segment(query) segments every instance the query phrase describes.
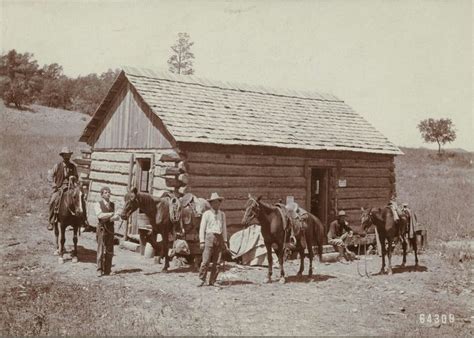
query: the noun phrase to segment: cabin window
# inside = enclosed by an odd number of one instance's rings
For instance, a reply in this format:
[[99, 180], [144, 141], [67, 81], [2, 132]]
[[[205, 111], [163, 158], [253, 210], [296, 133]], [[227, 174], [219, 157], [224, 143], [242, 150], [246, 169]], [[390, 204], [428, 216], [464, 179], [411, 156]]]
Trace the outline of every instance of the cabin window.
[[144, 158], [142, 159], [137, 159], [139, 167], [138, 178], [138, 184], [137, 189], [141, 192], [149, 193], [150, 181], [151, 177], [150, 176], [151, 162], [150, 158]]

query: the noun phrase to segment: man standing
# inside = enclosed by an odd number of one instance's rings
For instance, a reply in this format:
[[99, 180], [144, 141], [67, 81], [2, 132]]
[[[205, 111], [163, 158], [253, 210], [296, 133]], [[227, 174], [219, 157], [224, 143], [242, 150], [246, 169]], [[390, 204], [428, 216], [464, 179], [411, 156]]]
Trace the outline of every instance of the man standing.
[[[49, 206], [49, 215], [48, 230], [53, 230], [54, 225], [57, 221], [57, 214], [61, 197], [63, 192], [67, 188], [69, 181], [69, 177], [73, 176], [78, 180], [78, 175], [76, 166], [70, 160], [73, 152], [67, 147], [63, 147], [59, 154], [64, 160], [56, 164], [53, 168], [49, 177], [50, 181], [52, 181], [52, 187], [53, 191], [50, 199]], [[83, 208], [83, 209], [85, 213], [85, 208]]]
[[199, 236], [200, 242], [200, 247], [203, 251], [202, 258], [202, 263], [199, 272], [199, 277], [201, 281], [198, 286], [203, 286], [206, 281], [207, 272], [209, 268], [209, 265], [212, 261], [212, 266], [209, 281], [209, 285], [212, 286], [216, 282], [218, 273], [217, 265], [220, 254], [224, 248], [228, 248], [226, 222], [225, 214], [220, 210], [220, 206], [224, 198], [219, 196], [217, 193], [212, 193], [210, 199], [207, 199], [211, 206], [211, 209], [204, 212], [201, 219]]
[[115, 215], [115, 205], [110, 200], [111, 191], [109, 187], [102, 187], [100, 191], [101, 197], [102, 199], [94, 205], [96, 215], [99, 221], [96, 232], [97, 244], [97, 276], [108, 275], [111, 273], [112, 260], [114, 249], [114, 222], [120, 219], [119, 215]]
[[341, 263], [343, 257], [348, 261], [352, 260], [352, 255], [348, 250], [346, 244], [348, 237], [352, 237], [353, 232], [350, 228], [346, 219], [346, 214], [344, 210], [340, 210], [338, 214], [337, 220], [331, 222], [329, 226], [329, 230], [327, 236], [329, 244], [333, 245], [334, 249], [338, 251], [340, 255], [339, 260]]

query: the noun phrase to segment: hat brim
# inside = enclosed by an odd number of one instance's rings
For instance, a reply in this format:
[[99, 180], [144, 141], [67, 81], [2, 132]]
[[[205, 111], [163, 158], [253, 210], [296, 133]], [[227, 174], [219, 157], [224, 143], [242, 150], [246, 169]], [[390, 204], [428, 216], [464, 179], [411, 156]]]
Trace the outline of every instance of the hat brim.
[[59, 154], [60, 156], [64, 155], [68, 154], [66, 155], [71, 155], [74, 153], [72, 152], [60, 152]]
[[212, 199], [207, 199], [208, 202], [217, 201], [215, 200], [222, 201], [224, 200], [224, 197], [220, 197]]

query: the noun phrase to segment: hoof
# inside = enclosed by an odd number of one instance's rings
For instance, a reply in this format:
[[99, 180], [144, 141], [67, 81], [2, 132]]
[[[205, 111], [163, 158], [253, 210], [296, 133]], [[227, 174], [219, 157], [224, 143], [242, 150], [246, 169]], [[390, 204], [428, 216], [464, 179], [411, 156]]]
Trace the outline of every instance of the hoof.
[[285, 284], [286, 282], [286, 281], [285, 277], [281, 277], [279, 280], [280, 285], [281, 284]]
[[72, 257], [72, 263], [78, 263], [78, 258], [76, 257]]
[[161, 259], [160, 257], [155, 257], [154, 260], [154, 264], [162, 264]]
[[270, 279], [269, 277], [265, 279], [264, 282], [265, 284], [269, 284], [272, 283], [271, 277]]
[[297, 275], [298, 278], [302, 277], [303, 273], [302, 272], [298, 272]]
[[53, 254], [54, 256], [58, 256], [59, 254], [59, 250], [55, 250]]
[[392, 269], [389, 269], [388, 271], [388, 275], [392, 275], [393, 273]]
[[404, 268], [406, 264], [406, 263], [403, 262], [400, 266], [402, 268]]
[[381, 275], [385, 274], [385, 269], [382, 268], [379, 272], [380, 276]]
[[58, 262], [59, 264], [63, 264], [64, 262], [64, 258], [62, 257], [58, 257]]
[[163, 268], [161, 272], [164, 273], [168, 273], [169, 271], [167, 267], [166, 267], [164, 268]]
[[314, 271], [310, 270], [309, 269], [308, 276], [313, 276], [313, 272]]

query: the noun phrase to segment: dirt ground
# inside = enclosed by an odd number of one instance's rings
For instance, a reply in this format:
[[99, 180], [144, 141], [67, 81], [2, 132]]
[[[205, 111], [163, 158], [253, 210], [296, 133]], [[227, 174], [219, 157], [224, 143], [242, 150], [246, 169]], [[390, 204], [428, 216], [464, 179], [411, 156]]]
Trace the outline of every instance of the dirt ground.
[[[198, 287], [197, 273], [188, 267], [178, 265], [175, 259], [169, 274], [161, 273], [161, 266], [135, 253], [115, 247], [114, 267], [115, 275], [98, 278], [95, 274], [95, 233], [83, 233], [79, 240], [79, 263], [73, 264], [69, 259], [61, 265], [53, 254], [53, 233], [46, 230], [45, 215], [33, 215], [15, 219], [15, 224], [3, 225], [0, 242], [1, 272], [1, 335], [8, 335], [290, 335], [473, 335], [473, 266], [465, 263], [450, 264], [433, 251], [427, 251], [420, 256], [420, 268], [413, 269], [414, 256], [408, 256], [408, 269], [395, 268], [393, 276], [375, 275], [368, 278], [358, 276], [356, 262], [346, 265], [339, 263], [321, 264], [315, 259], [315, 276], [299, 278], [295, 277], [299, 262], [295, 261], [286, 262], [286, 272], [290, 276], [286, 284], [277, 283], [279, 269], [275, 270], [273, 284], [263, 284], [267, 268], [240, 266], [231, 262], [226, 263], [225, 271], [219, 275], [220, 287]], [[376, 256], [369, 256], [368, 270], [374, 273], [380, 269], [380, 259]], [[72, 232], [67, 231], [67, 246], [72, 245]], [[394, 264], [400, 264], [401, 256], [394, 256]]]

